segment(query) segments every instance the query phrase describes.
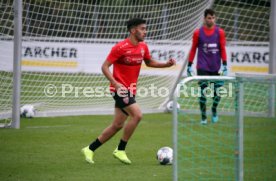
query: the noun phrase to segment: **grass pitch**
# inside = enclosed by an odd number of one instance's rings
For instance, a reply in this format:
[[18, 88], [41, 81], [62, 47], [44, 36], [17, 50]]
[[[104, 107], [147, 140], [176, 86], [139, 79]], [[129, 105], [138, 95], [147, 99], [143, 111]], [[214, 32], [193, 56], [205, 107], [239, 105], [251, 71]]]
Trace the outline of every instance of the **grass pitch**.
[[13, 181], [17, 180], [24, 181], [47, 181], [52, 180], [57, 181], [103, 181], [130, 180], [134, 181], [149, 180], [172, 180], [172, 166], [161, 166], [156, 159], [156, 153], [159, 148], [163, 146], [172, 146], [171, 125], [172, 116], [169, 114], [152, 114], [150, 115], [145, 115], [132, 138], [129, 142], [127, 148], [128, 155], [132, 162], [132, 165], [124, 165], [112, 156], [112, 151], [116, 148], [122, 133], [122, 130], [114, 137], [95, 152], [94, 165], [90, 165], [85, 162], [80, 150], [94, 140], [112, 120], [112, 116], [83, 116], [67, 117], [45, 118], [23, 119], [19, 130], [11, 129], [0, 129], [0, 164], [0, 180], [7, 181]]
[[[85, 162], [83, 156], [80, 151], [82, 147], [86, 146], [98, 136], [106, 126], [110, 124], [112, 120], [112, 116], [73, 116], [67, 117], [45, 118], [23, 119], [19, 130], [11, 129], [0, 129], [0, 180], [7, 181], [47, 181], [51, 180], [58, 181], [111, 181], [127, 180], [136, 181], [146, 180], [151, 181], [167, 181], [172, 180], [172, 166], [161, 166], [156, 159], [156, 153], [159, 148], [164, 146], [168, 146], [172, 147], [172, 114], [146, 114], [144, 117], [132, 138], [128, 143], [127, 150], [128, 155], [132, 162], [132, 165], [125, 165], [113, 158], [112, 153], [118, 143], [122, 133], [121, 131], [114, 137], [96, 151], [94, 160], [96, 164], [90, 165]], [[255, 118], [245, 118], [245, 131], [244, 154], [245, 180], [272, 180], [276, 178], [276, 121], [272, 118]], [[189, 168], [190, 175], [196, 175], [190, 180], [219, 180], [214, 178], [200, 177], [197, 172], [197, 163], [192, 164], [184, 164], [182, 168], [186, 173]], [[208, 137], [212, 137], [213, 132], [209, 130], [212, 125], [207, 125], [206, 129], [201, 128], [196, 125], [195, 129], [199, 129], [204, 136]], [[234, 117], [226, 116], [221, 116], [222, 121], [212, 126], [218, 128], [224, 124], [223, 121], [230, 120], [234, 121]], [[190, 116], [193, 120], [198, 120], [199, 116]], [[207, 167], [211, 160], [205, 160]], [[225, 180], [235, 180], [231, 178], [225, 177]], [[229, 172], [233, 172], [235, 164]], [[192, 154], [199, 155], [199, 151]], [[194, 161], [192, 158], [187, 161]], [[219, 168], [216, 172], [220, 172]]]

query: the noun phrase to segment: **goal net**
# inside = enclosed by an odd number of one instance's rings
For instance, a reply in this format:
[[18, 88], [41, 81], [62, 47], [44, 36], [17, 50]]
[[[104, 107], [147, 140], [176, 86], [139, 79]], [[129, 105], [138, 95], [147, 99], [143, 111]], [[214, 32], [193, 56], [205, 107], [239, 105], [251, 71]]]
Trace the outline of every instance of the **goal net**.
[[[176, 159], [175, 176], [179, 180], [230, 180], [272, 180], [276, 176], [274, 164], [276, 160], [274, 155], [276, 148], [274, 145], [276, 125], [275, 117], [270, 118], [272, 111], [275, 116], [275, 91], [276, 75], [270, 75], [261, 76], [251, 75], [243, 75], [241, 74], [229, 81], [230, 77], [216, 77], [216, 78], [200, 76], [189, 78], [180, 83], [176, 100], [180, 104], [180, 108], [174, 115], [174, 139]], [[206, 108], [206, 115], [207, 123], [202, 122], [202, 106], [199, 105], [204, 101]], [[217, 112], [218, 120], [213, 119], [214, 113], [213, 108], [217, 104]], [[202, 82], [208, 83], [208, 87], [202, 91]], [[220, 96], [219, 102], [216, 96]], [[201, 97], [205, 96], [205, 100]]]
[[[126, 22], [130, 18], [138, 16], [146, 19], [148, 28], [146, 40], [153, 58], [161, 61], [165, 61], [170, 58], [174, 58], [178, 61], [176, 66], [168, 69], [149, 69], [143, 63], [138, 83], [139, 92], [137, 100], [144, 112], [150, 112], [163, 111], [162, 106], [166, 101], [181, 69], [184, 65], [190, 47], [193, 31], [202, 25], [203, 13], [206, 8], [213, 8], [217, 13], [217, 25], [225, 29], [228, 46], [243, 45], [251, 50], [253, 46], [258, 46], [265, 53], [254, 54], [256, 60], [263, 60], [268, 44], [269, 1], [239, 1], [229, 0], [225, 1], [209, 0], [175, 0], [171, 1], [161, 0], [142, 0], [138, 1], [116, 0], [112, 1], [106, 0], [72, 1], [65, 0], [59, 1], [23, 0], [22, 60], [21, 105], [32, 104], [37, 110], [37, 116], [46, 116], [112, 113], [114, 102], [108, 92], [109, 81], [101, 74], [101, 66], [113, 45], [127, 37]], [[0, 1], [0, 119], [10, 117], [12, 108], [13, 42], [14, 25], [13, 0]], [[234, 61], [242, 60], [243, 56], [234, 52]], [[249, 67], [244, 66], [244, 70]]]

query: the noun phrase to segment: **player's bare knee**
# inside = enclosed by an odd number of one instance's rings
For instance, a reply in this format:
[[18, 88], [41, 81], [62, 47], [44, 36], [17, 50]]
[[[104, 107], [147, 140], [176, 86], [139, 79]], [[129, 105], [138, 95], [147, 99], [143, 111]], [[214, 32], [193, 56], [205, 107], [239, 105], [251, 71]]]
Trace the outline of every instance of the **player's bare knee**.
[[139, 122], [142, 118], [143, 117], [142, 113], [138, 113], [134, 115], [133, 118], [137, 121]]

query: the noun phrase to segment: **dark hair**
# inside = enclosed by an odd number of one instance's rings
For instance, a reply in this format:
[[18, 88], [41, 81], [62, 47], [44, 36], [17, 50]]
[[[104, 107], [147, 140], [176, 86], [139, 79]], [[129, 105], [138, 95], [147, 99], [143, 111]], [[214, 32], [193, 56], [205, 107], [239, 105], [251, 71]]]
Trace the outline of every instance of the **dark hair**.
[[207, 17], [208, 14], [212, 16], [215, 15], [215, 11], [211, 9], [206, 9], [204, 12], [204, 17]]
[[145, 24], [146, 22], [147, 21], [141, 18], [133, 18], [127, 21], [127, 29], [129, 32], [132, 28], [141, 24]]

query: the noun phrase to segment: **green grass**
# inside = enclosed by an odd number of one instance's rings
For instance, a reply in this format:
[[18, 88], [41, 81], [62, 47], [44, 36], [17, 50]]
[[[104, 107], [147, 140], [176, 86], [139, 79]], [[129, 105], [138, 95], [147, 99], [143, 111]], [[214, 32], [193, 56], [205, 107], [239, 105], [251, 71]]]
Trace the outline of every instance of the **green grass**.
[[[20, 130], [10, 129], [0, 129], [0, 179], [6, 181], [12, 181], [16, 180], [25, 181], [40, 180], [38, 181], [54, 180], [62, 181], [91, 180], [95, 181], [126, 180], [138, 181], [142, 180], [157, 181], [163, 180], [165, 181], [172, 180], [172, 166], [165, 166], [159, 165], [156, 159], [156, 153], [159, 148], [163, 146], [172, 146], [172, 118], [171, 114], [146, 114], [129, 143], [127, 149], [128, 156], [132, 161], [133, 165], [125, 165], [113, 158], [112, 152], [118, 144], [122, 131], [96, 151], [94, 165], [86, 164], [80, 152], [81, 148], [87, 145], [98, 136], [107, 125], [111, 123], [112, 116], [74, 116], [68, 117], [46, 118], [22, 119]], [[185, 180], [234, 180], [234, 158], [235, 156], [231, 150], [235, 148], [235, 127], [234, 129], [235, 120], [233, 116], [221, 116], [221, 121], [216, 124], [209, 124], [203, 127], [198, 124], [199, 117], [194, 115], [187, 115], [190, 120], [186, 126], [188, 129], [181, 133], [180, 138], [184, 136], [184, 140], [180, 140], [180, 153], [185, 147], [190, 150], [186, 153], [179, 154], [180, 171], [185, 174]], [[273, 180], [276, 176], [276, 121], [271, 118], [263, 118], [245, 117], [244, 148], [245, 180]], [[230, 141], [231, 145], [219, 147], [221, 153], [215, 156], [226, 156], [221, 159], [211, 156], [216, 144], [212, 140], [217, 135], [222, 135], [216, 142], [220, 145], [224, 145]], [[210, 146], [205, 148], [210, 150], [202, 153], [202, 149], [195, 149], [199, 145], [205, 144]], [[207, 139], [200, 139], [200, 135], [204, 135]]]
[[[236, 179], [236, 154], [237, 136], [236, 138], [237, 124], [234, 116], [220, 116], [220, 121], [215, 124], [210, 123], [205, 126], [199, 125], [199, 116], [184, 114], [180, 114], [179, 117], [178, 142], [180, 143], [178, 147], [179, 154], [178, 157], [178, 162], [180, 166], [179, 170], [180, 180], [193, 180], [197, 181], [206, 180], [227, 180], [231, 181]], [[276, 123], [275, 118], [267, 118], [245, 117], [244, 122], [244, 180], [248, 181], [255, 180], [272, 180], [276, 178], [276, 143]]]
[[117, 160], [113, 158], [112, 153], [119, 141], [122, 132], [120, 132], [112, 139], [96, 151], [95, 158], [95, 165], [90, 165], [85, 162], [83, 157], [80, 152], [81, 148], [87, 145], [98, 136], [101, 132], [112, 120], [112, 116], [83, 116], [50, 118], [45, 118], [23, 119], [19, 130], [11, 129], [1, 129], [0, 132], [0, 164], [0, 179], [6, 181], [12, 181], [16, 180], [25, 181], [37, 180], [42, 181], [56, 180], [63, 181], [83, 181], [87, 180], [91, 181], [132, 180], [136, 181], [147, 180], [172, 180], [172, 166], [163, 166], [158, 163], [156, 159], [156, 153], [159, 148], [163, 146], [172, 146], [171, 125], [172, 118], [170, 114], [152, 114], [150, 115], [145, 115], [142, 121], [128, 145], [127, 150], [129, 158], [132, 160], [133, 164], [128, 166], [121, 163]]
[[[93, 141], [112, 120], [112, 116], [78, 116], [51, 118], [22, 119], [20, 130], [8, 129], [0, 129], [0, 180], [18, 180], [22, 181], [37, 180], [97, 180], [159, 180], [172, 180], [172, 166], [160, 166], [155, 157], [158, 149], [163, 146], [172, 146], [172, 116], [168, 114], [147, 114], [143, 119], [128, 145], [127, 152], [133, 164], [129, 166], [123, 165], [112, 157], [112, 152], [118, 144], [122, 131], [97, 151], [95, 157], [95, 165], [86, 164], [79, 150]], [[235, 135], [236, 131], [235, 116], [221, 116], [218, 124], [211, 124], [204, 127], [198, 124], [200, 116], [184, 114], [185, 121], [179, 119], [179, 167], [182, 180], [235, 180]], [[276, 121], [271, 118], [265, 118], [245, 117], [244, 134], [244, 166], [245, 180], [273, 180], [276, 176]], [[58, 88], [63, 83], [70, 83], [74, 82], [74, 86], [81, 86], [88, 85], [94, 87], [108, 83], [94, 80], [103, 80], [102, 76], [82, 74], [64, 74], [64, 76], [56, 77], [49, 74], [32, 74], [24, 73], [22, 81], [22, 95], [21, 103], [29, 103], [44, 102], [46, 109], [51, 108], [64, 109], [60, 106], [69, 105], [76, 105], [76, 101], [82, 103], [77, 107], [89, 105], [99, 107], [98, 103], [110, 105], [110, 98], [104, 103], [105, 99], [88, 99], [84, 97], [75, 98], [70, 96], [64, 100], [59, 97], [48, 98], [44, 96], [43, 89], [45, 85], [54, 83]], [[266, 113], [268, 105], [268, 87], [259, 84], [245, 83], [245, 89], [246, 93], [244, 107], [245, 111]], [[9, 110], [11, 105], [11, 74], [7, 73], [0, 77], [2, 94], [0, 101], [0, 111]], [[230, 98], [222, 98], [219, 108], [219, 112], [234, 112], [236, 104], [234, 97]], [[188, 97], [179, 102], [182, 110], [198, 110], [198, 99]], [[140, 82], [146, 81], [160, 83], [155, 81], [155, 77], [144, 77]], [[208, 100], [206, 107], [210, 108], [212, 101]], [[198, 83], [192, 83], [195, 87]]]

